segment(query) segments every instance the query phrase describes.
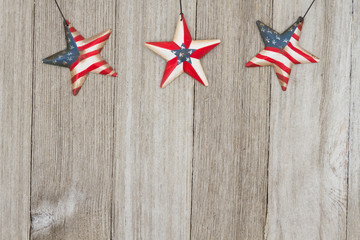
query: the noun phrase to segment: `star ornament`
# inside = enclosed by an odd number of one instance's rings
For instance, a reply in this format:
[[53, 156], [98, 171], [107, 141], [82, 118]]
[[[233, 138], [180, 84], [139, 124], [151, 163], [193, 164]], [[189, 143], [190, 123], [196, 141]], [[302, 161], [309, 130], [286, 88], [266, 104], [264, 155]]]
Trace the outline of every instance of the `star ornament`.
[[147, 42], [145, 45], [150, 49], [165, 59], [167, 63], [161, 84], [162, 89], [173, 81], [184, 72], [188, 74], [205, 86], [208, 86], [208, 81], [201, 64], [200, 59], [208, 53], [220, 43], [220, 40], [192, 40], [187, 24], [183, 15], [180, 15], [173, 41], [169, 42]]
[[257, 20], [257, 25], [258, 27], [265, 45], [265, 49], [262, 51], [246, 64], [246, 67], [250, 67], [273, 66], [283, 91], [286, 91], [293, 64], [315, 63], [319, 62], [319, 59], [299, 46], [299, 39], [303, 26], [304, 20], [301, 16], [288, 30], [281, 34], [280, 34], [268, 26]]
[[70, 68], [73, 95], [76, 96], [79, 92], [85, 81], [89, 73], [96, 73], [116, 77], [117, 73], [113, 69], [100, 55], [101, 52], [112, 31], [111, 29], [105, 31], [93, 37], [86, 39], [67, 21], [64, 21], [65, 35], [67, 45], [66, 49], [44, 59], [42, 63], [58, 66]]

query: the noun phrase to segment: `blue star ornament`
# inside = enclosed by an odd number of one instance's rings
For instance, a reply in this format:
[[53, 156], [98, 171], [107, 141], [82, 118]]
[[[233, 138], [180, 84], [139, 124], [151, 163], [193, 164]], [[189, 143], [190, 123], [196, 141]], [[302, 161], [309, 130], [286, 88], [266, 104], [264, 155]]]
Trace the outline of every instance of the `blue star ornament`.
[[186, 61], [187, 62], [191, 64], [192, 64], [191, 57], [191, 56], [195, 51], [197, 49], [190, 49], [186, 48], [184, 42], [179, 50], [173, 50], [172, 53], [178, 57], [177, 64], [178, 65]]
[[273, 66], [283, 91], [286, 91], [291, 72], [292, 67], [294, 64], [313, 63], [319, 62], [319, 59], [299, 46], [299, 40], [303, 26], [304, 20], [301, 16], [299, 19], [284, 32], [280, 34], [270, 27], [259, 21], [256, 22], [266, 48], [262, 51], [246, 64], [246, 67], [250, 67]]

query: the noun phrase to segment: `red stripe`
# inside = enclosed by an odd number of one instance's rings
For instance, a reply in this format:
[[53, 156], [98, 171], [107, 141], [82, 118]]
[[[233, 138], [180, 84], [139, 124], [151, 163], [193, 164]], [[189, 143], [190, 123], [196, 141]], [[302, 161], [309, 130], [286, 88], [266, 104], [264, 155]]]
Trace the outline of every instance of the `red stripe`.
[[250, 61], [244, 66], [249, 67], [261, 67], [261, 66], [254, 63]]
[[181, 48], [174, 42], [148, 42], [145, 44], [151, 45], [165, 49], [170, 50], [178, 50]]
[[288, 46], [294, 51], [305, 58], [309, 61], [313, 63], [314, 63], [318, 62], [313, 58], [304, 52], [298, 49], [291, 44], [291, 42], [289, 42]]
[[304, 21], [302, 23], [298, 25], [299, 30], [302, 31], [302, 29], [303, 25], [302, 25]]
[[80, 60], [79, 58], [71, 65], [70, 70], [71, 71], [79, 64]]
[[284, 51], [283, 55], [289, 59], [289, 60], [295, 64], [301, 64], [301, 63], [291, 56], [288, 52]]
[[78, 35], [78, 36], [74, 38], [75, 42], [81, 41], [84, 40], [84, 37], [80, 35]]
[[81, 51], [86, 50], [86, 49], [91, 47], [97, 44], [101, 43], [105, 41], [109, 38], [110, 34], [111, 33], [107, 34], [83, 46], [79, 47], [78, 46], [79, 51]]
[[296, 40], [299, 41], [299, 36], [298, 35], [294, 33], [292, 37]]
[[[287, 78], [284, 76], [280, 74], [276, 73], [277, 76], [279, 80], [280, 80], [286, 83], [287, 85], [288, 83], [289, 78]], [[281, 86], [283, 91], [286, 91], [287, 90], [287, 86]]]
[[101, 61], [99, 62], [98, 62], [92, 65], [83, 71], [75, 75], [72, 79], [72, 83], [76, 82], [76, 81], [90, 72], [108, 63], [105, 61]]
[[185, 19], [184, 15], [182, 15], [183, 24], [184, 32], [184, 43], [187, 49], [188, 48], [189, 48], [192, 41], [192, 38], [190, 33], [186, 22]]
[[69, 29], [71, 33], [78, 31], [73, 27], [70, 27]]
[[94, 50], [94, 51], [84, 54], [80, 55], [79, 59], [80, 58], [82, 60], [98, 54], [100, 54], [101, 50]]
[[79, 62], [85, 59], [96, 55], [100, 53], [102, 51], [98, 50], [97, 50], [90, 52], [79, 56], [79, 58], [71, 65], [70, 70], [71, 71], [77, 66]]
[[191, 64], [185, 61], [184, 63], [183, 61], [184, 72], [185, 72], [201, 83], [201, 84], [205, 86], [204, 82], [202, 80], [199, 75], [198, 75], [196, 71]]
[[79, 92], [81, 88], [80, 86], [79, 88], [73, 89], [73, 95], [76, 96], [77, 96], [77, 95]]
[[283, 81], [284, 83], [288, 84], [288, 80], [290, 79], [278, 73], [276, 73], [277, 76], [279, 80]]
[[160, 87], [163, 88], [165, 83], [171, 74], [177, 66], [177, 60], [178, 58], [176, 57], [168, 61], [165, 69], [161, 85]]
[[266, 56], [260, 54], [259, 53], [256, 57], [260, 59], [262, 59], [269, 62], [274, 64], [276, 65], [284, 71], [290, 75], [291, 71], [291, 69], [289, 68], [281, 62], [278, 61]]
[[294, 58], [288, 53], [285, 50], [279, 49], [272, 47], [265, 47], [265, 50], [279, 53], [285, 56], [286, 57], [295, 64], [299, 64], [301, 63]]
[[108, 75], [114, 70], [110, 67], [100, 72], [99, 74], [104, 75]]
[[208, 53], [214, 48], [221, 43], [217, 43], [206, 47], [197, 49], [191, 56], [193, 58], [199, 59], [206, 55]]

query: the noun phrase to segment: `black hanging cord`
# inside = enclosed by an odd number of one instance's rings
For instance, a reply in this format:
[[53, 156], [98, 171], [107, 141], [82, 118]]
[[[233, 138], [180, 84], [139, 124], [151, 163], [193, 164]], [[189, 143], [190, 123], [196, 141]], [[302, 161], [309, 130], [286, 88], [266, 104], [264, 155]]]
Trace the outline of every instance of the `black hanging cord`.
[[181, 22], [183, 20], [183, 16], [182, 5], [182, 0], [180, 0], [180, 8]]
[[62, 17], [63, 18], [65, 23], [67, 24], [65, 25], [68, 25], [64, 16], [57, 1], [58, 0], [54, 0], [60, 13], [61, 13]]
[[316, 0], [313, 0], [313, 1], [306, 12], [302, 18], [304, 19], [313, 5], [315, 1]]

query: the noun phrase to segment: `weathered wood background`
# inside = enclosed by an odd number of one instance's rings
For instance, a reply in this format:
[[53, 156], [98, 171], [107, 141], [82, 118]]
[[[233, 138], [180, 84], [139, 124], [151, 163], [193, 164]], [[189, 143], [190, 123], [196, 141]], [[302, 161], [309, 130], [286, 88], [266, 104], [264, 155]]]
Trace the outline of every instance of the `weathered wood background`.
[[210, 85], [207, 89], [184, 74], [165, 89], [159, 87], [165, 65], [163, 60], [144, 47], [146, 41], [172, 40], [179, 13], [178, 0], [108, 0], [58, 1], [66, 16], [84, 36], [89, 37], [107, 28], [113, 28], [113, 33], [102, 54], [119, 73], [117, 79], [91, 74], [79, 95], [72, 98], [69, 72], [65, 69], [42, 64], [41, 59], [65, 47], [62, 20], [52, 0], [0, 0], [0, 143], [0, 240], [53, 239], [95, 240], [112, 239], [167, 239], [314, 240], [360, 240], [360, 234], [360, 26], [360, 1], [338, 0], [317, 1], [306, 19], [300, 45], [321, 58], [320, 64], [300, 65], [294, 67], [288, 91], [283, 93], [271, 68], [247, 69], [243, 65], [264, 47], [255, 23], [259, 19], [280, 31], [284, 30], [304, 13], [311, 1], [295, 0], [183, 0], [183, 7], [191, 33], [195, 39], [221, 39], [222, 43], [202, 60]]

